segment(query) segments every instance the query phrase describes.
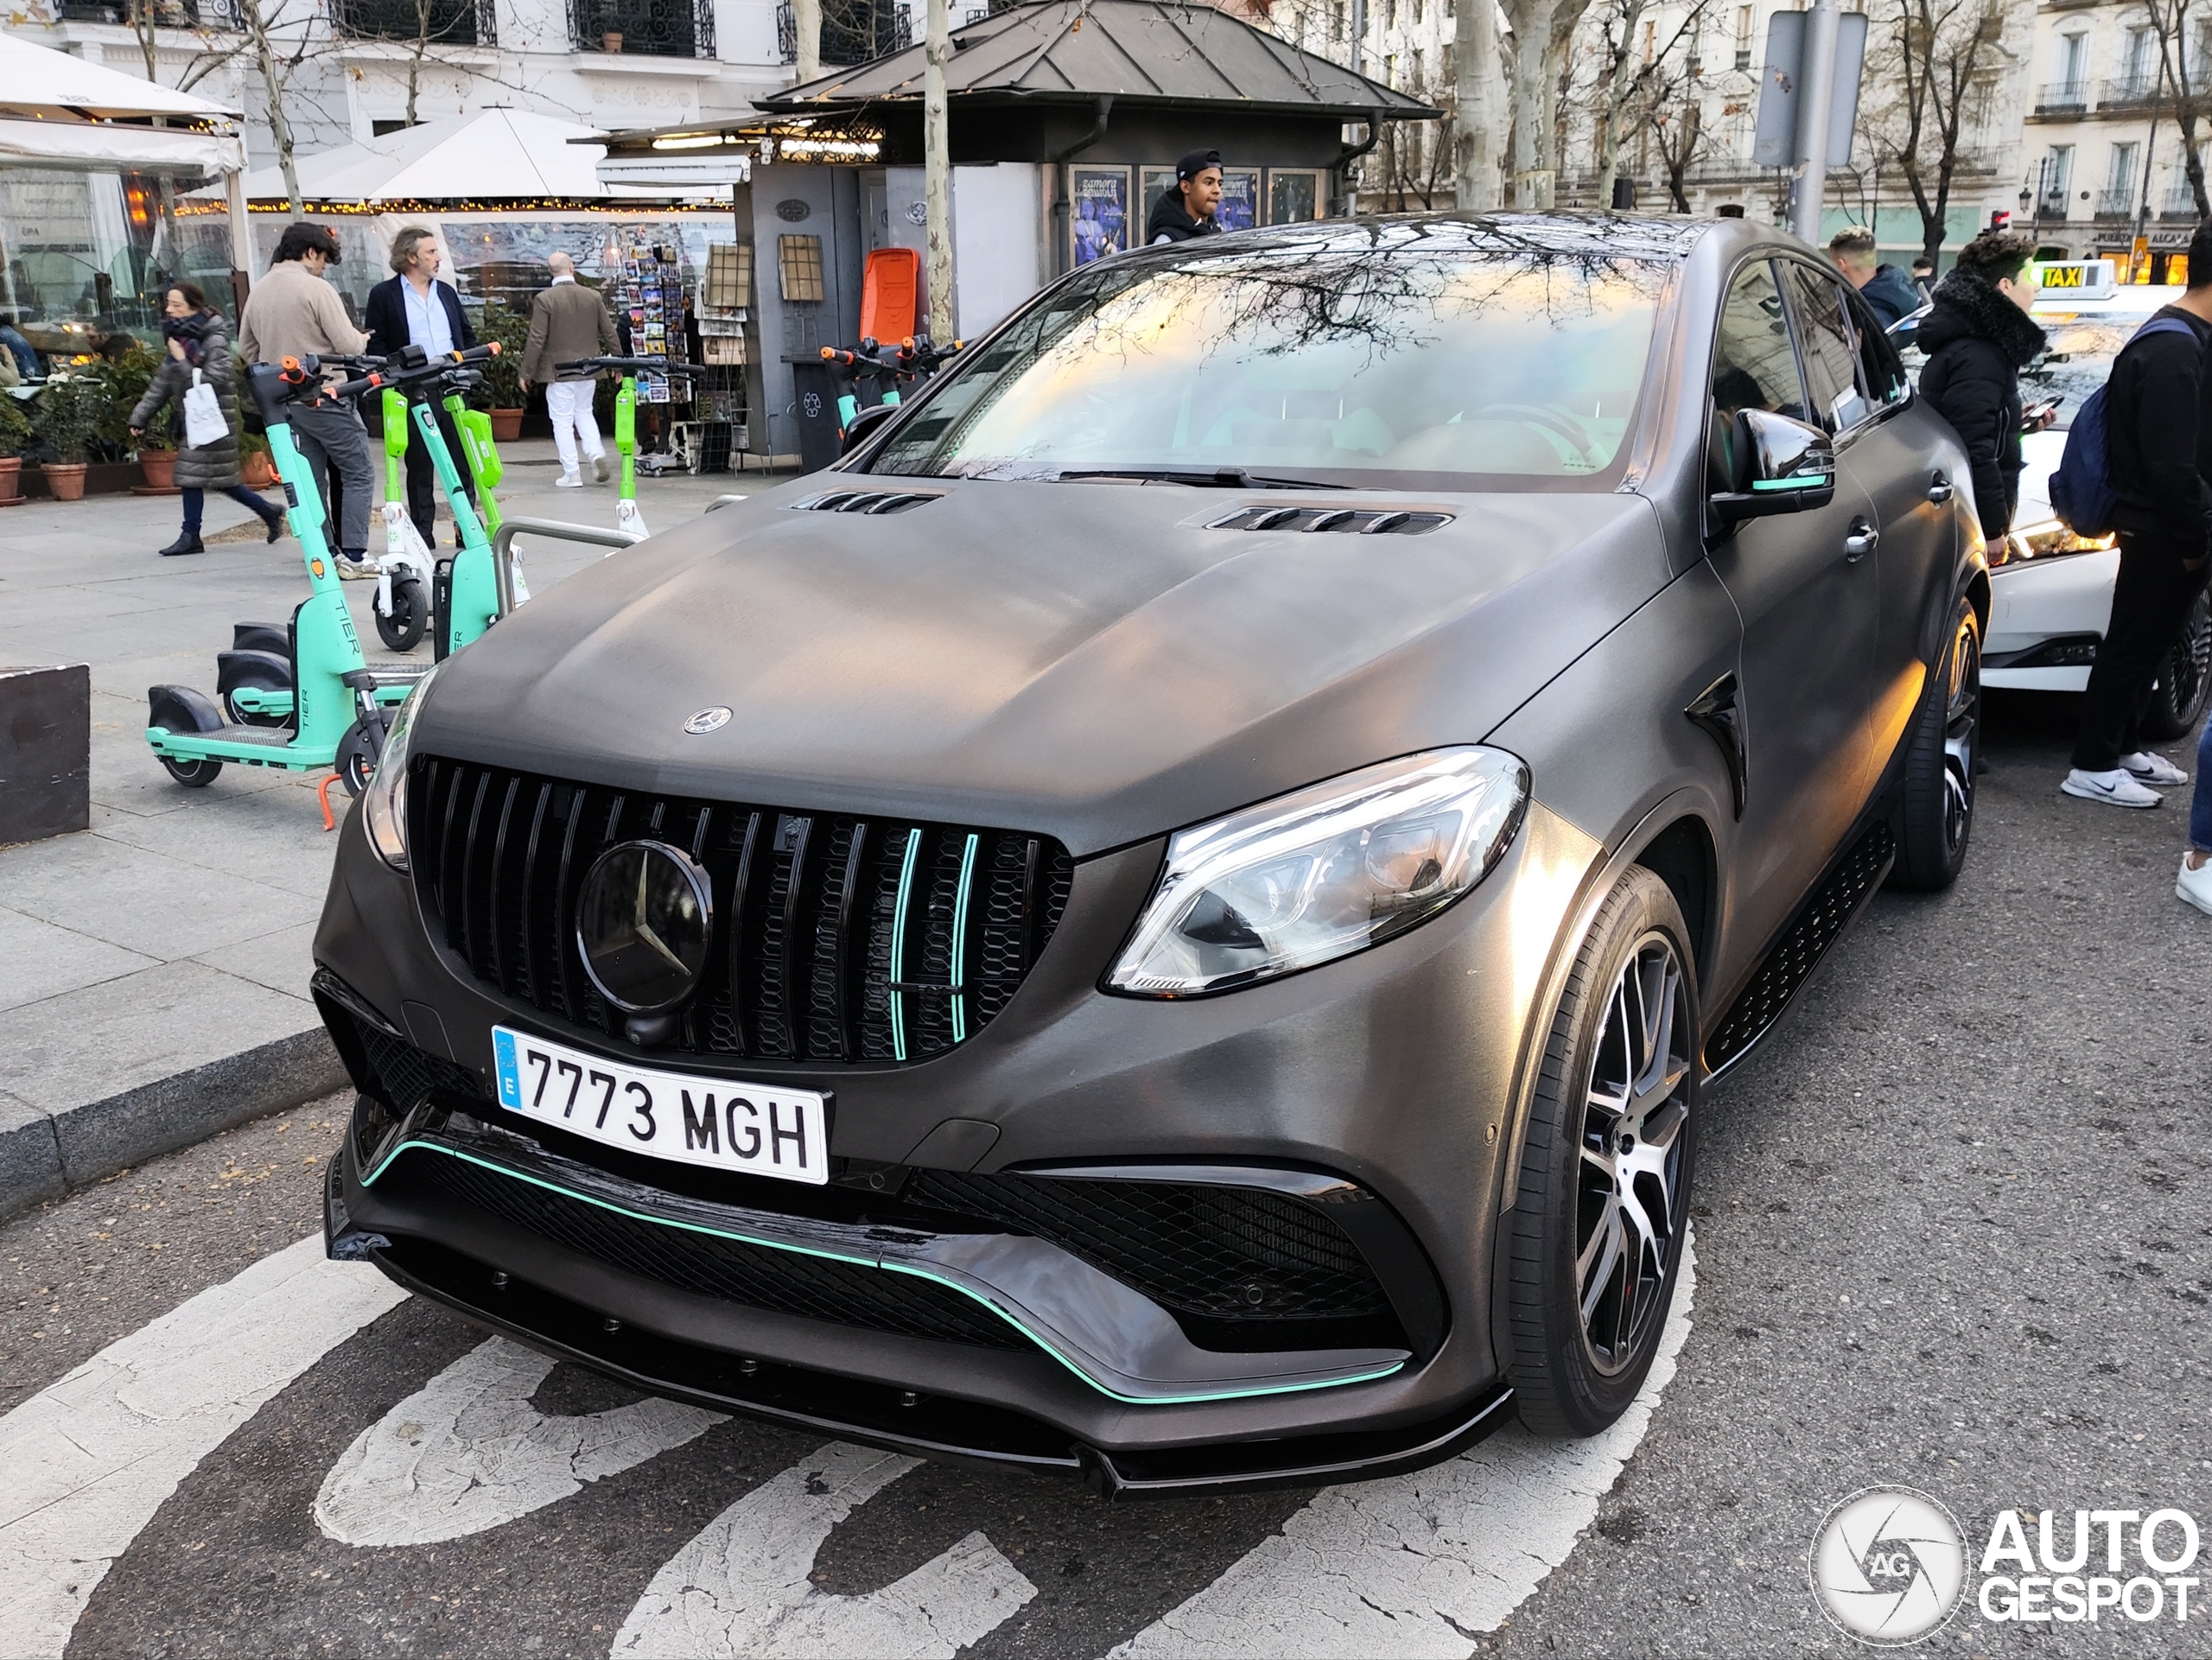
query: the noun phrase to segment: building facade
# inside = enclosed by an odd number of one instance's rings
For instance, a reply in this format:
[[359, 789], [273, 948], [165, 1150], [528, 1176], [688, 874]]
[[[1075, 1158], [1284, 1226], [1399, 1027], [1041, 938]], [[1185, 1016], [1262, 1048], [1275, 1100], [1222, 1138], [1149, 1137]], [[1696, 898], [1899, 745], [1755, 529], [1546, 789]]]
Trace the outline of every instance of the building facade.
[[[2207, 71], [2212, 22], [2189, 18], [2188, 39], [2161, 41], [2152, 15], [2139, 0], [2042, 0], [2035, 10], [2031, 105], [2025, 120], [2024, 219], [2053, 257], [2105, 257], [2126, 260], [2136, 281], [2182, 281], [2172, 266], [2200, 218], [2175, 111], [2174, 75], [2161, 65], [2177, 63], [2188, 86], [2198, 86]], [[2196, 149], [2202, 157], [2206, 141], [2201, 126]]]

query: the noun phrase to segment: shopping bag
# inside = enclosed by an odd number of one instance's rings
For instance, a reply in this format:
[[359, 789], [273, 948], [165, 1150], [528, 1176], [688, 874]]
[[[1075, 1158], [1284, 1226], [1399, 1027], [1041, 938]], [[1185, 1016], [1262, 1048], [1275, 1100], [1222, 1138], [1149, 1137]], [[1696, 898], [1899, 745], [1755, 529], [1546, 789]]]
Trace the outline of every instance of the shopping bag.
[[231, 435], [215, 388], [203, 381], [200, 369], [193, 370], [194, 383], [182, 399], [187, 445], [195, 448], [225, 442]]

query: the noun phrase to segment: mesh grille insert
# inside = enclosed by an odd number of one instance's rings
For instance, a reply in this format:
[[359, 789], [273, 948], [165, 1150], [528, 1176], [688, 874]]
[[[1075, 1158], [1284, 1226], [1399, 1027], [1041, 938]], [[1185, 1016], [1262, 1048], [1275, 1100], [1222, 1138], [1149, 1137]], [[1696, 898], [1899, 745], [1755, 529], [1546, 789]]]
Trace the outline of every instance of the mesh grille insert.
[[1073, 862], [1057, 841], [1011, 830], [798, 812], [766, 806], [655, 796], [429, 756], [411, 760], [409, 792], [413, 879], [430, 929], [483, 982], [550, 1014], [612, 1034], [616, 1019], [590, 985], [575, 943], [577, 896], [598, 854], [617, 841], [652, 838], [682, 849], [704, 867], [712, 881], [715, 929], [708, 969], [670, 1046], [682, 1053], [802, 1061], [920, 1061], [944, 1053], [982, 1029], [1009, 1002], [1057, 927], [1072, 886]]

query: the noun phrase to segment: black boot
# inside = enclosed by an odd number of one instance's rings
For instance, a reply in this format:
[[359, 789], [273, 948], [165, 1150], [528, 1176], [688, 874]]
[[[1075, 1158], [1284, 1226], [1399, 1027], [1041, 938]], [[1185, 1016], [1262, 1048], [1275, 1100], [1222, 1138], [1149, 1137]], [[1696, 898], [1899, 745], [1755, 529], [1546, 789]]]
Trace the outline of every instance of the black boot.
[[267, 541], [270, 544], [276, 542], [283, 535], [286, 525], [286, 515], [280, 512], [273, 512], [264, 515], [267, 533]]
[[205, 550], [200, 536], [195, 531], [181, 531], [177, 539], [169, 545], [159, 550], [161, 557], [173, 557], [203, 553]]

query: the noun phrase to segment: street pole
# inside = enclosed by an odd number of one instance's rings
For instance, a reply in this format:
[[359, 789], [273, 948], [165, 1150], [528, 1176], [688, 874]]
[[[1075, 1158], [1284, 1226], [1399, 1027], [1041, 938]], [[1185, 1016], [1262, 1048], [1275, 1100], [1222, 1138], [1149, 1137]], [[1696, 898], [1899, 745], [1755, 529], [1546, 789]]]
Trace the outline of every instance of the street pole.
[[1828, 139], [1840, 22], [1836, 0], [1813, 0], [1807, 28], [1800, 77], [1798, 152], [1801, 166], [1789, 227], [1804, 240], [1818, 243], [1824, 201]]
[[1364, 36], [1367, 26], [1367, 0], [1351, 0], [1350, 8], [1351, 39], [1350, 67], [1355, 73], [1363, 73], [1363, 55]]
[[926, 283], [930, 332], [935, 340], [946, 343], [957, 338], [953, 299], [953, 268], [949, 181], [949, 132], [947, 72], [951, 49], [948, 0], [928, 0], [924, 87], [925, 200], [926, 227]]

